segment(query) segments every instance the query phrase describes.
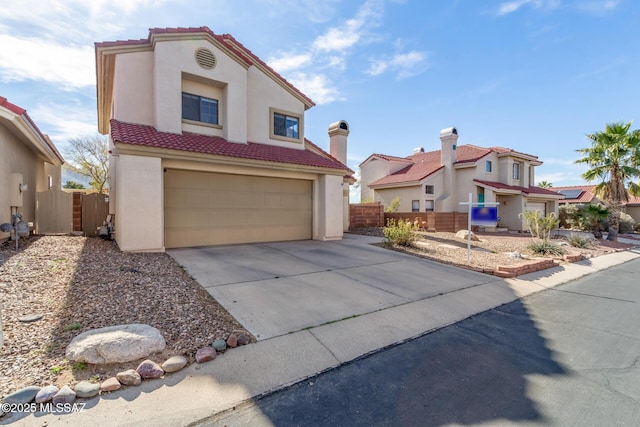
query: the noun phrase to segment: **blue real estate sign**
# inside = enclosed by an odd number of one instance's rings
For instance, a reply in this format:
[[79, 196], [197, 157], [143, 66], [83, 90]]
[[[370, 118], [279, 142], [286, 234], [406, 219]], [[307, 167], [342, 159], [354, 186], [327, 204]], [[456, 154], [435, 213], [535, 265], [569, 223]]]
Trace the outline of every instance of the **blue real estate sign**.
[[483, 226], [488, 227], [496, 227], [498, 220], [497, 207], [471, 207], [471, 225]]

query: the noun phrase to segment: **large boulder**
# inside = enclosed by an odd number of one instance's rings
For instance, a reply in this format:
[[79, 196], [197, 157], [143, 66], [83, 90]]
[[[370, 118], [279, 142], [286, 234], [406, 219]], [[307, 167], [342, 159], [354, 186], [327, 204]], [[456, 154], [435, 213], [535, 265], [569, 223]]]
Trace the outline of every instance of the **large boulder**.
[[165, 349], [166, 343], [159, 330], [148, 325], [140, 324], [128, 324], [108, 327], [87, 331], [76, 336], [66, 348], [66, 359], [74, 361], [78, 361], [95, 364], [119, 363], [132, 361], [146, 357], [153, 353], [160, 352]]
[[[467, 230], [459, 230], [455, 235], [456, 238], [464, 240], [468, 240], [469, 236], [469, 231]], [[472, 232], [471, 231], [470, 240], [473, 241], [480, 241], [480, 239]]]

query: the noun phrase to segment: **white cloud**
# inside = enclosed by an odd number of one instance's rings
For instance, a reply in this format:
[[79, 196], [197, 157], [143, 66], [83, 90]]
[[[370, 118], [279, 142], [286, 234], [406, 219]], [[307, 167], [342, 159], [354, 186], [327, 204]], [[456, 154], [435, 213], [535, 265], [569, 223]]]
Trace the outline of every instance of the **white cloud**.
[[318, 104], [325, 104], [337, 101], [342, 101], [345, 99], [340, 96], [338, 90], [333, 87], [328, 77], [322, 74], [309, 74], [302, 72], [296, 72], [288, 79], [291, 83], [312, 99]]
[[39, 104], [34, 108], [29, 110], [28, 114], [38, 125], [39, 129], [47, 129], [46, 133], [50, 136], [55, 145], [63, 152], [66, 142], [71, 138], [97, 134], [97, 120], [95, 110], [72, 104], [63, 105], [48, 103], [46, 104]]
[[506, 2], [499, 5], [497, 13], [499, 16], [506, 15], [512, 13], [516, 11], [526, 4], [532, 0], [516, 0], [514, 1]]
[[309, 64], [312, 58], [310, 53], [305, 54], [282, 55], [281, 57], [277, 58], [272, 57], [267, 60], [267, 64], [276, 71], [280, 73], [291, 70], [299, 69]]
[[329, 52], [342, 52], [360, 42], [368, 33], [370, 28], [374, 28], [378, 26], [382, 15], [384, 2], [381, 0], [368, 0], [358, 11], [355, 17], [346, 21], [343, 25], [329, 28], [325, 33], [317, 38], [313, 44], [313, 48], [317, 50]]
[[65, 89], [79, 88], [95, 84], [95, 75], [94, 52], [93, 48], [89, 46], [66, 46], [37, 39], [18, 38], [13, 36], [0, 34], [0, 43], [3, 47], [0, 52], [0, 80], [5, 82], [20, 81], [43, 81], [48, 83], [59, 84]]
[[587, 12], [596, 13], [601, 13], [610, 11], [616, 8], [622, 2], [619, 0], [600, 0], [598, 1], [582, 1], [577, 4], [579, 9]]
[[420, 73], [427, 69], [430, 65], [427, 60], [427, 55], [425, 52], [413, 51], [403, 53], [399, 53], [395, 55], [388, 61], [377, 59], [372, 60], [369, 68], [365, 73], [372, 76], [377, 76], [389, 71], [394, 72], [399, 79], [407, 78]]

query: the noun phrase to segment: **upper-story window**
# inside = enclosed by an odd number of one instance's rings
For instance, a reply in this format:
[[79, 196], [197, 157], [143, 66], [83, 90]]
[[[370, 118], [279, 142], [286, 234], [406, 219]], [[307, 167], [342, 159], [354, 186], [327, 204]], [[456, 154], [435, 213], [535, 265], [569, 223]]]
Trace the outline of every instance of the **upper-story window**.
[[487, 160], [485, 163], [485, 170], [487, 173], [491, 173], [492, 171], [492, 161]]
[[183, 92], [182, 95], [182, 117], [183, 119], [196, 121], [215, 125], [219, 125], [218, 112], [218, 100]]
[[425, 194], [432, 195], [434, 194], [434, 186], [432, 185], [425, 185]]
[[519, 180], [520, 178], [520, 167], [519, 163], [514, 163], [513, 166], [513, 179]]
[[303, 117], [293, 113], [271, 109], [270, 108], [271, 120], [271, 138], [283, 140], [287, 141], [302, 142], [302, 125]]

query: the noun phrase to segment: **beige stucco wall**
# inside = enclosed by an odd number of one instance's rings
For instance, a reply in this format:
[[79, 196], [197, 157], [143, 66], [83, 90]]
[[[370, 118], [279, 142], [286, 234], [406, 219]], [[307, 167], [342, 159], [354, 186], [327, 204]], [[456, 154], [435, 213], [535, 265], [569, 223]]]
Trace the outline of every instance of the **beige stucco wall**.
[[625, 206], [624, 211], [632, 217], [636, 222], [636, 224], [640, 223], [640, 206]]
[[[283, 141], [270, 138], [270, 124], [271, 118], [270, 111], [270, 107], [290, 113], [304, 118], [304, 104], [287, 92], [276, 82], [255, 67], [251, 67], [248, 71], [248, 96], [250, 100], [247, 107], [248, 121], [248, 137], [250, 141], [299, 149], [303, 149], [303, 144], [294, 142]], [[300, 132], [302, 138], [304, 135], [304, 126], [301, 122]]]
[[386, 189], [377, 189], [375, 192], [375, 201], [383, 204], [386, 210], [389, 206], [391, 202], [396, 196], [400, 196], [400, 206], [397, 212], [412, 212], [412, 201], [424, 199], [421, 196], [421, 191], [423, 191], [423, 187], [419, 185], [407, 187]]
[[163, 170], [160, 158], [125, 155], [120, 155], [118, 160], [117, 179], [120, 184], [115, 196], [116, 238], [119, 248], [124, 251], [164, 251], [163, 237], [164, 233], [163, 212]]
[[[22, 193], [22, 206], [18, 210], [23, 216], [23, 220], [30, 222], [35, 222], [35, 193], [39, 185], [38, 175], [43, 176], [44, 172], [44, 162], [38, 158], [34, 152], [29, 148], [4, 126], [0, 124], [0, 223], [11, 222], [11, 193], [18, 190], [11, 185], [11, 173], [22, 173], [23, 183], [28, 185], [28, 190]], [[8, 238], [9, 234], [0, 232], [0, 239]]]
[[314, 221], [313, 240], [333, 240], [342, 238], [343, 234], [343, 216], [342, 205], [343, 207], [342, 177], [333, 175], [320, 175], [314, 185]]
[[143, 124], [151, 126], [155, 125], [154, 115], [153, 70], [153, 52], [132, 52], [118, 55], [116, 60], [114, 82], [113, 107], [113, 118], [126, 122]]

